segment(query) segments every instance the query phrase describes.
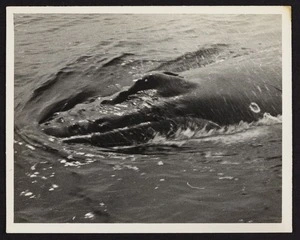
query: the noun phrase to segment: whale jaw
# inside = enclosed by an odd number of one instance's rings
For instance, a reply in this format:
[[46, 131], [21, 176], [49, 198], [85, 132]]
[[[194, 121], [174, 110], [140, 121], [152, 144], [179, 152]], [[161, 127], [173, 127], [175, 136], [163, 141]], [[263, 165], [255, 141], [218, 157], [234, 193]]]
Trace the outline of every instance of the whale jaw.
[[145, 122], [129, 127], [122, 128], [116, 129], [102, 133], [98, 132], [85, 135], [73, 136], [66, 138], [62, 139], [63, 142], [70, 143], [87, 143], [101, 147], [107, 147], [126, 146], [142, 144], [147, 142], [154, 138], [158, 135], [163, 136], [167, 138], [175, 138], [177, 130], [183, 130], [190, 129], [193, 131], [204, 129], [208, 131], [211, 129], [216, 129], [220, 128], [220, 126], [210, 121], [203, 119], [177, 117], [177, 118], [160, 121]]

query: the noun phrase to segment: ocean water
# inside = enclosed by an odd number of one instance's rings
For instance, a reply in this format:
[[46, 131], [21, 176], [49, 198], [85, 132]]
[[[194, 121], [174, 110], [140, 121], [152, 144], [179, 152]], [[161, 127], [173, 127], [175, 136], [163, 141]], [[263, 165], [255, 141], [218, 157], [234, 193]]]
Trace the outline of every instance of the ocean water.
[[[281, 116], [264, 115], [262, 119], [252, 123], [241, 122], [215, 131], [179, 131], [173, 140], [159, 135], [145, 144], [115, 148], [101, 148], [87, 144], [68, 144], [44, 133], [40, 123], [51, 116], [60, 114], [68, 116], [71, 121], [82, 119], [86, 114], [79, 114], [78, 109], [89, 104], [92, 100], [105, 98], [132, 84], [133, 80], [152, 70], [164, 70], [178, 72], [201, 67], [230, 59], [248, 56], [251, 61], [255, 61], [254, 53], [274, 51], [281, 54], [281, 17], [276, 15], [182, 15], [168, 14], [164, 15], [68, 14], [15, 14], [14, 19], [15, 52], [14, 109], [15, 118], [14, 171], [14, 221], [25, 223], [189, 223], [265, 223], [281, 222], [281, 187], [282, 135]], [[106, 114], [94, 101], [88, 110], [91, 118]]]

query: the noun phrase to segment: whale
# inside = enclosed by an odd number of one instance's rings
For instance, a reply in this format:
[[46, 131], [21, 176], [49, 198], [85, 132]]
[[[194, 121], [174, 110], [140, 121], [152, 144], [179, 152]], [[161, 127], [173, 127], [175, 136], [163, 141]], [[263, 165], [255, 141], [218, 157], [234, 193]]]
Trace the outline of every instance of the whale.
[[131, 97], [142, 91], [155, 90], [157, 95], [161, 100], [156, 104], [122, 115], [109, 115], [101, 116], [97, 119], [83, 121], [67, 126], [49, 126], [43, 130], [48, 134], [62, 138], [64, 142], [73, 143], [89, 143], [103, 147], [120, 146], [147, 142], [158, 133], [168, 137], [174, 136], [179, 129], [193, 128], [193, 130], [201, 128], [210, 129], [239, 123], [240, 121], [249, 122], [257, 121], [266, 113], [275, 116], [282, 114], [282, 63], [280, 54], [276, 51], [264, 51], [255, 54], [228, 59], [222, 62], [214, 63], [207, 66], [178, 73], [167, 71], [153, 71], [134, 81], [133, 85], [126, 90], [118, 93], [111, 98], [103, 100], [101, 104], [106, 105], [117, 105], [130, 100]]

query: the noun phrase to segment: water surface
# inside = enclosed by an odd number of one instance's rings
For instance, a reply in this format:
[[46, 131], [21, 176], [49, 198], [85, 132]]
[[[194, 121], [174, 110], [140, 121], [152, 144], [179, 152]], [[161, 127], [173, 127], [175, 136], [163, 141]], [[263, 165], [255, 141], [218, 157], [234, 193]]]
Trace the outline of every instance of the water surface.
[[[151, 70], [165, 70], [178, 72], [248, 55], [256, 53], [266, 51], [281, 51], [281, 17], [276, 15], [126, 15], [104, 14], [92, 15], [78, 14], [14, 14], [15, 33], [15, 87], [14, 91], [15, 127], [14, 218], [15, 222], [55, 223], [72, 222], [102, 223], [107, 222], [138, 223], [190, 223], [281, 222], [281, 181], [282, 137], [281, 116], [271, 116], [267, 114], [256, 123], [241, 123], [213, 132], [182, 131], [172, 140], [159, 136], [143, 145], [106, 149], [86, 144], [67, 144], [45, 134], [38, 123], [59, 102], [64, 114], [72, 118], [72, 109], [90, 99], [105, 98], [132, 84], [132, 80]], [[95, 105], [95, 110], [102, 114], [100, 106]]]

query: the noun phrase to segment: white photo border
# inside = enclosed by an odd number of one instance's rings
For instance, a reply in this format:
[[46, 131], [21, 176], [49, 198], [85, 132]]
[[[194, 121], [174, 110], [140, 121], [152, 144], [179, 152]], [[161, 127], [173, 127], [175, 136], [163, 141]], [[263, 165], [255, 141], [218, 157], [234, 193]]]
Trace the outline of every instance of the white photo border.
[[[7, 7], [6, 38], [6, 151], [6, 210], [7, 214], [6, 219], [6, 229], [7, 233], [261, 233], [292, 232], [292, 89], [291, 48], [291, 6], [177, 6], [111, 7], [69, 7]], [[13, 15], [18, 13], [39, 14], [48, 13], [57, 14], [61, 13], [68, 14], [99, 14], [103, 13], [124, 14], [237, 14], [280, 14], [282, 17], [282, 47], [283, 77], [282, 83], [283, 87], [282, 136], [282, 223], [244, 223], [228, 224], [201, 223], [191, 224], [186, 223], [180, 224], [121, 224], [115, 223], [111, 224], [101, 223], [80, 224], [74, 223], [43, 224], [31, 223], [14, 223], [14, 111], [13, 107], [14, 97], [14, 30]]]

